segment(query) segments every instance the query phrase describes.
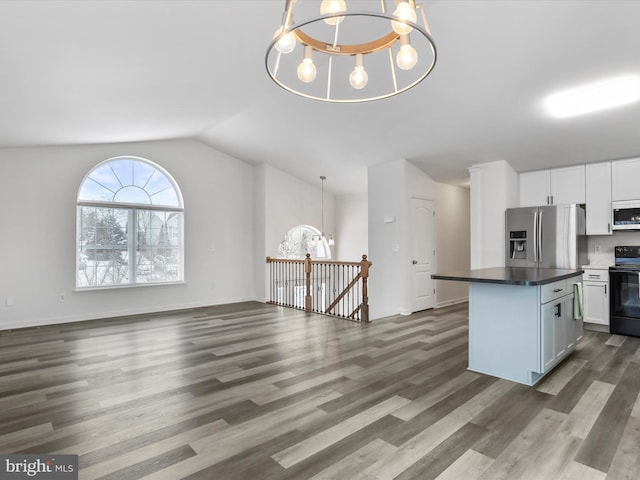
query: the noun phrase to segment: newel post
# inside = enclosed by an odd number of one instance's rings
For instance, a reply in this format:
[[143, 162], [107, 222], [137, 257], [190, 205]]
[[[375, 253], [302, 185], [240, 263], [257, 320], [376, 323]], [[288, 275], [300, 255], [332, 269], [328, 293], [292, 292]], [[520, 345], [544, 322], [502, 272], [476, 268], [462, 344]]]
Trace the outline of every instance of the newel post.
[[369, 269], [373, 263], [367, 260], [367, 255], [362, 255], [362, 260], [360, 263], [360, 272], [362, 280], [362, 295], [361, 314], [362, 322], [369, 323], [368, 289], [367, 284], [369, 273]]
[[312, 263], [309, 252], [307, 254], [304, 262], [305, 274], [306, 289], [305, 304], [305, 312], [311, 312], [312, 310], [311, 281]]

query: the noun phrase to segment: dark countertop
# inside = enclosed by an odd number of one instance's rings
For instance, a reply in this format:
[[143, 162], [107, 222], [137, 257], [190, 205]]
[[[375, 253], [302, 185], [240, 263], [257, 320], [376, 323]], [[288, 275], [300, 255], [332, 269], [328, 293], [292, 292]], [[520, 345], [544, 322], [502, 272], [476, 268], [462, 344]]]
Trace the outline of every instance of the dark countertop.
[[542, 268], [504, 267], [478, 269], [455, 272], [449, 272], [431, 275], [432, 279], [442, 280], [461, 281], [510, 285], [533, 286], [542, 285], [569, 278], [582, 274], [583, 270], [556, 269]]

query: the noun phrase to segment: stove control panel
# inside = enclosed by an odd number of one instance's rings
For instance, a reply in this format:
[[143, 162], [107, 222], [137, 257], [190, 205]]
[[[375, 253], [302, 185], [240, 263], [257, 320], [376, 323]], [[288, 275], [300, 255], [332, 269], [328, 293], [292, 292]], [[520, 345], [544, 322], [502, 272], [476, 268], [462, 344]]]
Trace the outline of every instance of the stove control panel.
[[615, 258], [640, 258], [640, 246], [615, 246]]

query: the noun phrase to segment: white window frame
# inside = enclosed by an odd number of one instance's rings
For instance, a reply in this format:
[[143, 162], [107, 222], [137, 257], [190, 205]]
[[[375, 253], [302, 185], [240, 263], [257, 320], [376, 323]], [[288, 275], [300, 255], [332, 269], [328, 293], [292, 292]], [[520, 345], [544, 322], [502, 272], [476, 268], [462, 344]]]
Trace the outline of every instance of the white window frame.
[[[104, 289], [176, 284], [184, 284], [184, 209], [181, 191], [172, 176], [163, 168], [154, 162], [141, 157], [127, 155], [110, 158], [96, 165], [86, 174], [81, 183], [78, 192], [76, 220], [77, 220], [76, 239], [76, 290], [100, 290]], [[127, 214], [127, 274], [128, 282], [124, 283], [92, 284], [80, 284], [79, 277], [82, 262], [81, 225], [83, 208], [92, 208], [125, 210]], [[130, 160], [136, 162], [142, 162], [164, 176], [169, 182], [174, 190], [177, 199], [176, 206], [80, 199], [80, 196], [85, 182], [93, 180], [89, 177], [106, 163], [124, 160]], [[140, 213], [144, 211], [170, 213], [174, 212], [178, 215], [177, 222], [177, 238], [174, 245], [167, 247], [177, 251], [176, 262], [175, 279], [170, 280], [146, 281], [138, 282], [139, 238], [138, 222]], [[123, 185], [122, 188], [136, 185]], [[118, 193], [114, 191], [114, 198]], [[155, 263], [155, 256], [152, 262]]]

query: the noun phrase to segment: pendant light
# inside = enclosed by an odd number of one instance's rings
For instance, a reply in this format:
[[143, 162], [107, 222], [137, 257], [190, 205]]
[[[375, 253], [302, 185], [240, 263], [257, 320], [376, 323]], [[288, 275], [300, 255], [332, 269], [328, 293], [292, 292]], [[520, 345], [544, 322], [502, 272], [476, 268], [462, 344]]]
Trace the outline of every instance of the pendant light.
[[324, 181], [326, 180], [326, 176], [323, 175], [319, 177], [322, 183], [321, 190], [321, 235], [317, 235], [313, 237], [313, 241], [319, 241], [323, 240], [327, 242], [327, 244], [331, 246], [335, 245], [334, 239], [332, 235], [325, 236], [324, 231]]

